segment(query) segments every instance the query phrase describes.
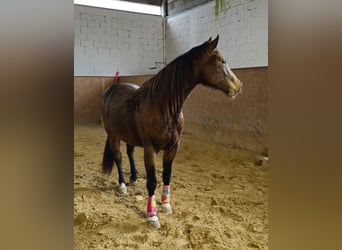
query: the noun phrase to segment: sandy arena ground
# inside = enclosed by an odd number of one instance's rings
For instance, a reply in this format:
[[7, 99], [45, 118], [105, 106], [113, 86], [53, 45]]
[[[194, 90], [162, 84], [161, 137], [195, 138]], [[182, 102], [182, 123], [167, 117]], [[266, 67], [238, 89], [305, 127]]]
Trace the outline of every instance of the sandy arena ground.
[[[128, 196], [120, 196], [117, 191], [118, 187], [117, 170], [114, 166], [111, 176], [104, 176], [101, 172], [101, 163], [106, 135], [104, 129], [95, 123], [86, 125], [75, 125], [74, 132], [74, 249], [208, 249], [268, 249], [268, 161], [254, 153], [237, 149], [228, 148], [188, 133], [183, 134], [180, 148], [173, 165], [173, 171], [171, 181], [171, 203], [173, 210], [173, 215], [158, 214], [162, 227], [158, 230], [149, 229], [146, 219], [147, 194], [145, 172], [143, 164], [143, 152], [141, 148], [135, 148], [135, 157], [138, 173], [138, 183], [134, 186], [128, 186]], [[161, 180], [162, 170], [162, 151], [157, 155], [157, 175], [158, 185], [156, 191], [157, 202], [160, 206], [162, 186]], [[124, 143], [122, 143], [123, 170], [127, 182], [129, 179], [129, 166]]]

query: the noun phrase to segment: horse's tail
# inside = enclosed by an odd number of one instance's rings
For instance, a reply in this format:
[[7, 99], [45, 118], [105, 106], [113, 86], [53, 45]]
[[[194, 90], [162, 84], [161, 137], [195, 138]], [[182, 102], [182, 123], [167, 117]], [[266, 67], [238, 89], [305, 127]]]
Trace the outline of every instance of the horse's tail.
[[105, 174], [110, 174], [112, 172], [114, 157], [114, 155], [110, 147], [108, 135], [107, 138], [104, 151], [102, 165], [102, 172]]

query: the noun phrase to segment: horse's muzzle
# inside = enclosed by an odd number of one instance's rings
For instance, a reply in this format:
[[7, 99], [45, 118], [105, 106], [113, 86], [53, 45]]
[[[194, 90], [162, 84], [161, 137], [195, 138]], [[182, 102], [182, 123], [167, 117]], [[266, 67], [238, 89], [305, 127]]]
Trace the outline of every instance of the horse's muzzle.
[[231, 87], [228, 92], [227, 94], [232, 98], [234, 98], [238, 95], [241, 94], [242, 90], [242, 88], [243, 84], [240, 82], [241, 81], [237, 79], [235, 80], [231, 83]]

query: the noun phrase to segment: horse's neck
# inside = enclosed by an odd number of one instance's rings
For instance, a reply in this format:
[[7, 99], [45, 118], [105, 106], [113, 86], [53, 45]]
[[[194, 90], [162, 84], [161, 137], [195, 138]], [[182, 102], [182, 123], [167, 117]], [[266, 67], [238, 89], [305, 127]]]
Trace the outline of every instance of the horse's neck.
[[182, 107], [185, 101], [186, 101], [190, 94], [197, 84], [192, 82], [190, 83], [185, 83], [184, 86], [184, 90], [183, 94], [184, 93], [182, 97], [181, 98], [181, 107]]
[[192, 75], [181, 74], [177, 76], [177, 73], [168, 71], [163, 72], [158, 74], [147, 82], [143, 84], [139, 91], [141, 96], [145, 96], [148, 100], [149, 99], [153, 107], [161, 111], [162, 114], [173, 117], [178, 117], [182, 109], [184, 103], [187, 99], [191, 92], [197, 84], [194, 80]]
[[172, 116], [178, 117], [179, 114], [182, 110], [184, 104], [188, 98], [190, 94], [196, 85], [196, 84], [193, 83], [188, 81], [183, 80], [185, 81], [181, 83], [180, 82], [179, 87], [180, 91], [177, 94], [179, 95], [171, 98], [177, 99], [179, 103], [176, 110], [173, 111], [173, 112], [174, 113], [170, 112]]

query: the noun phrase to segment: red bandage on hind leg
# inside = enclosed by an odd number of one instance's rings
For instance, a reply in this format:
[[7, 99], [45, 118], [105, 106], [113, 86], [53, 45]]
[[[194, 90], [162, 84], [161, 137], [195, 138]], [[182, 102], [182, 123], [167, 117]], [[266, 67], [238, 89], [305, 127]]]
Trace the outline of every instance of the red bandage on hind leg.
[[148, 200], [147, 212], [149, 217], [156, 216], [157, 214], [157, 207], [156, 202], [155, 195], [153, 195], [149, 197]]

